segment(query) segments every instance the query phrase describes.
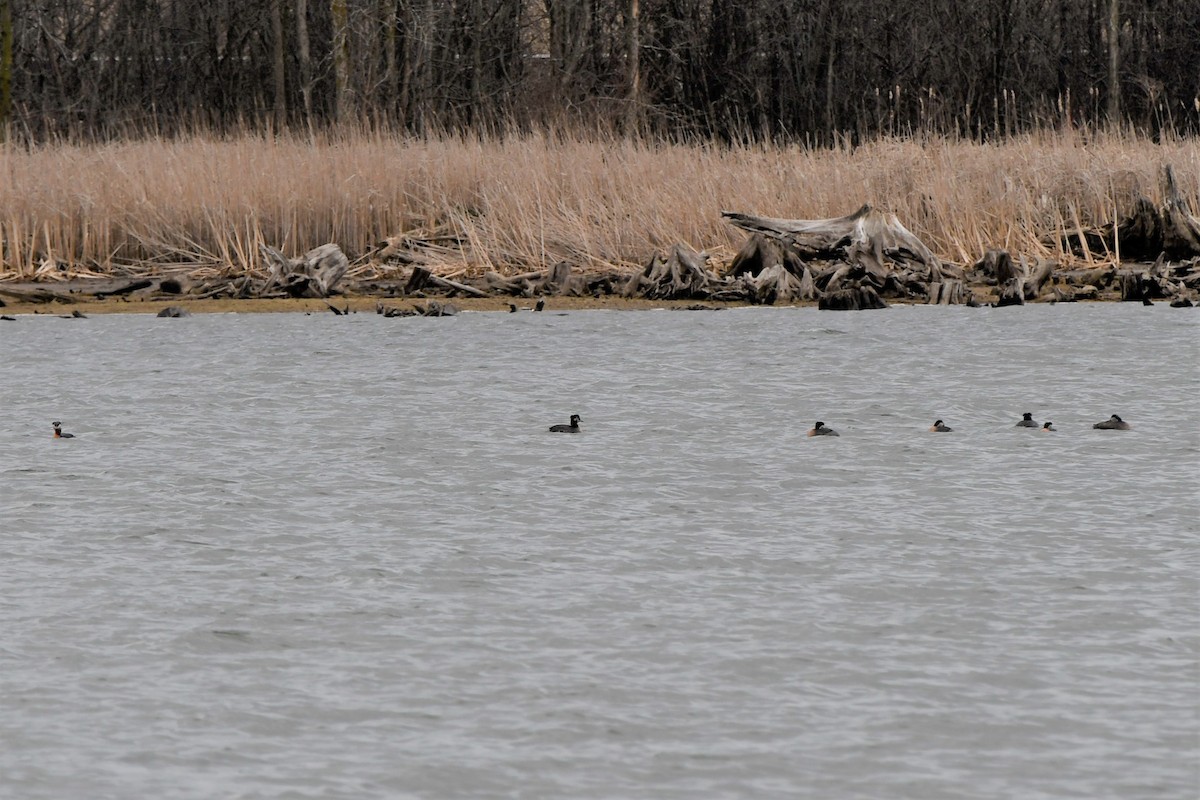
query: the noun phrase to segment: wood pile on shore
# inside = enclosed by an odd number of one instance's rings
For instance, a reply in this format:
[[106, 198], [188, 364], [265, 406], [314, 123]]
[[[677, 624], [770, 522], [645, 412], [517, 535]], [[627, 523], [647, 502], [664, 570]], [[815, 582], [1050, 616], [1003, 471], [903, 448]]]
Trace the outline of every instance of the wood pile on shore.
[[[1191, 302], [1200, 289], [1200, 221], [1183, 202], [1170, 167], [1165, 170], [1166, 202], [1160, 207], [1140, 198], [1127, 216], [1106, 227], [1063, 234], [1057, 242], [1088, 266], [1064, 270], [1057, 261], [992, 249], [971, 265], [943, 262], [895, 216], [866, 205], [844, 217], [814, 220], [790, 220], [723, 211], [722, 218], [750, 235], [741, 249], [723, 269], [706, 254], [683, 244], [653, 255], [641, 270], [578, 268], [565, 260], [543, 270], [504, 275], [492, 269], [471, 274], [468, 268], [442, 275], [435, 271], [457, 247], [466, 264], [466, 244], [445, 237], [434, 243], [394, 237], [354, 266], [336, 243], [323, 244], [294, 259], [261, 245], [265, 269], [178, 270], [162, 274], [132, 274], [125, 278], [91, 278], [82, 289], [78, 281], [65, 291], [56, 289], [54, 269], [46, 269], [41, 281], [19, 284], [0, 282], [0, 307], [8, 300], [34, 304], [71, 303], [85, 299], [325, 298], [356, 295], [388, 298], [471, 297], [535, 298], [548, 296], [640, 298], [658, 300], [761, 304], [816, 302], [820, 308], [844, 310], [883, 308], [891, 301], [945, 305], [1010, 305], [1102, 299]], [[386, 316], [442, 316], [456, 312], [452, 304], [431, 301], [407, 307], [379, 305], [378, 312]], [[422, 258], [428, 248], [438, 248], [441, 259]]]

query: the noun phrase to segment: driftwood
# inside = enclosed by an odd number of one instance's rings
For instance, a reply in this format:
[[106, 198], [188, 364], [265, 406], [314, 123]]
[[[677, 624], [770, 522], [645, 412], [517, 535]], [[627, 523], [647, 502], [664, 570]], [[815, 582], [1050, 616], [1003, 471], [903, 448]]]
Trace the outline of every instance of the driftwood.
[[190, 312], [186, 309], [180, 306], [168, 306], [159, 311], [156, 316], [160, 318], [179, 318], [191, 316]]
[[94, 298], [101, 299], [111, 296], [119, 296], [128, 294], [139, 290], [148, 288], [153, 285], [153, 281], [148, 279], [132, 280], [124, 285], [111, 290], [94, 292]]
[[[929, 249], [893, 215], [866, 206], [845, 217], [816, 220], [790, 220], [727, 212], [721, 214], [732, 224], [753, 234], [733, 261], [728, 274], [741, 277], [752, 302], [826, 299], [825, 308], [868, 308], [887, 307], [881, 295], [900, 298], [921, 297], [940, 303], [962, 302], [970, 296], [959, 288], [965, 276], [959, 268], [940, 262]], [[856, 292], [861, 288], [870, 289], [869, 293]]]
[[817, 292], [812, 274], [807, 264], [790, 248], [780, 240], [755, 233], [730, 264], [725, 275], [740, 278], [750, 302], [762, 304], [786, 303], [796, 300], [812, 300], [816, 298]]
[[188, 281], [182, 277], [163, 278], [158, 285], [158, 291], [167, 294], [179, 295], [185, 293], [189, 287]]
[[721, 283], [720, 279], [706, 267], [707, 256], [693, 251], [685, 245], [676, 244], [667, 260], [656, 254], [641, 272], [634, 275], [627, 283], [622, 293], [626, 297], [638, 295], [653, 299], [706, 299], [715, 286]]
[[944, 281], [929, 284], [928, 303], [935, 305], [954, 305], [967, 303], [970, 298], [970, 293], [966, 290], [962, 280], [948, 279]]
[[1163, 255], [1171, 259], [1184, 259], [1200, 257], [1200, 219], [1191, 212], [1178, 187], [1172, 166], [1167, 165], [1163, 171], [1164, 205], [1157, 207], [1145, 197], [1138, 198], [1127, 215], [1116, 223], [1088, 230], [1078, 230], [1064, 236], [1064, 245], [1077, 254], [1106, 253], [1125, 261], [1152, 261]]
[[1121, 301], [1145, 301], [1157, 299], [1167, 299], [1183, 293], [1183, 285], [1177, 285], [1167, 278], [1161, 272], [1152, 268], [1146, 271], [1121, 271], [1119, 279]]
[[[260, 245], [263, 256], [270, 266], [270, 275], [267, 281], [253, 293], [262, 297], [278, 287], [291, 297], [328, 297], [349, 269], [349, 261], [337, 244], [329, 243], [313, 249], [296, 259], [287, 259], [278, 251], [266, 245]], [[248, 281], [238, 288], [238, 293], [244, 295], [252, 291]]]
[[832, 310], [857, 310], [880, 309], [886, 308], [887, 304], [871, 286], [860, 286], [854, 288], [842, 289], [824, 294], [818, 302], [818, 308]]
[[974, 269], [995, 281], [998, 286], [998, 306], [1023, 305], [1026, 301], [1038, 299], [1046, 286], [1053, 278], [1058, 262], [1038, 258], [1032, 268], [1023, 255], [1016, 262], [1006, 250], [988, 250], [980, 261], [974, 265]]
[[421, 266], [415, 266], [405, 287], [405, 294], [414, 294], [421, 291], [431, 284], [452, 292], [456, 292], [477, 297], [485, 297], [489, 296], [487, 292], [472, 286], [445, 278], [432, 273], [429, 269]]
[[75, 302], [75, 297], [40, 288], [22, 288], [0, 285], [0, 294], [20, 302], [37, 303], [47, 303], [58, 302], [70, 304]]
[[843, 217], [817, 220], [795, 220], [761, 217], [733, 212], [722, 212], [722, 216], [735, 226], [751, 232], [784, 239], [801, 257], [838, 257], [845, 255], [852, 261], [862, 262], [869, 269], [884, 269], [884, 261], [915, 260], [931, 268], [939, 263], [933, 253], [893, 215], [864, 205], [857, 212]]

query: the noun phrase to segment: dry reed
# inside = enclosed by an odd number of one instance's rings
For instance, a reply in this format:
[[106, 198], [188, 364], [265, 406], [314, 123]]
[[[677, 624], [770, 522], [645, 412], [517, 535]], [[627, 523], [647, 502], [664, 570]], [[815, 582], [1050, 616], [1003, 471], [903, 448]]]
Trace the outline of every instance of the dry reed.
[[[168, 265], [230, 269], [258, 268], [261, 242], [293, 255], [332, 240], [354, 260], [365, 263], [383, 238], [404, 234], [419, 238], [439, 234], [458, 244], [435, 251], [440, 272], [519, 271], [542, 268], [563, 259], [585, 268], [634, 265], [680, 241], [722, 259], [729, 259], [745, 238], [720, 220], [721, 209], [790, 218], [825, 218], [853, 212], [865, 201], [893, 211], [940, 256], [960, 263], [974, 260], [988, 247], [1068, 259], [1055, 242], [1057, 233], [1110, 222], [1130, 208], [1139, 194], [1161, 203], [1163, 165], [1174, 164], [1187, 202], [1200, 209], [1200, 146], [1193, 138], [1156, 143], [1139, 136], [1045, 132], [990, 145], [946, 140], [882, 140], [855, 148], [813, 150], [800, 147], [689, 145], [534, 134], [488, 141], [466, 138], [419, 140], [364, 134], [319, 140], [249, 136], [227, 139], [199, 135], [179, 140], [145, 140], [103, 145], [0, 146], [0, 274], [9, 276], [104, 274], [145, 271]], [[1115, 254], [1097, 253], [1094, 260], [1113, 260]]]

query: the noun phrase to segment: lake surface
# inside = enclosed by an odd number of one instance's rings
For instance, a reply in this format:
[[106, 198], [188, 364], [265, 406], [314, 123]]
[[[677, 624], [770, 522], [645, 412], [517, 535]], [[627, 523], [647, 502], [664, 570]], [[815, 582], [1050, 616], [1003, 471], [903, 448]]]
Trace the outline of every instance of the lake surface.
[[[324, 315], [99, 316], [81, 321], [27, 316], [0, 328], [0, 798], [69, 798], [1177, 798], [1194, 800], [1200, 787], [1200, 529], [1196, 482], [1200, 463], [1200, 311], [1116, 304], [985, 309], [904, 307], [860, 314], [802, 309], [474, 314], [436, 320]], [[1023, 411], [1056, 424], [1057, 434], [1012, 428]], [[1131, 432], [1091, 430], [1114, 412], [1133, 424]], [[547, 433], [574, 412], [583, 417], [582, 434]], [[842, 436], [806, 438], [818, 418]], [[78, 438], [51, 440], [55, 418]], [[951, 435], [927, 432], [936, 417], [955, 428]]]

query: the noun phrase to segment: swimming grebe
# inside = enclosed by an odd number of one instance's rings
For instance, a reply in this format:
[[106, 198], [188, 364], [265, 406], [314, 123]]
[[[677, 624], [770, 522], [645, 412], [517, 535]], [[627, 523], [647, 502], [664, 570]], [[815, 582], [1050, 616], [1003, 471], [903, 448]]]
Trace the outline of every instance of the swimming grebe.
[[1043, 424], [1041, 431], [1045, 431], [1052, 432], [1057, 430], [1054, 428], [1052, 422], [1048, 421]]
[[1033, 415], [1029, 412], [1024, 412], [1022, 420], [1016, 423], [1015, 427], [1021, 427], [1036, 428], [1038, 427], [1037, 423], [1032, 419]]
[[933, 425], [930, 429], [931, 432], [952, 432], [953, 429], [945, 425], [941, 419], [937, 419]]
[[574, 433], [580, 430], [579, 424], [581, 420], [580, 416], [574, 413], [570, 418], [570, 424], [568, 425], [559, 424], [551, 426], [549, 429], [550, 432], [569, 432]]
[[61, 429], [62, 422], [58, 421], [52, 423], [54, 431], [53, 438], [75, 438], [74, 434], [68, 433], [64, 433]]
[[1130, 426], [1127, 422], [1123, 421], [1119, 415], [1113, 414], [1109, 419], [1093, 425], [1093, 429], [1122, 430], [1129, 430]]
[[807, 436], [840, 436], [840, 434], [834, 429], [826, 427], [822, 421], [817, 421], [812, 429], [807, 432]]

